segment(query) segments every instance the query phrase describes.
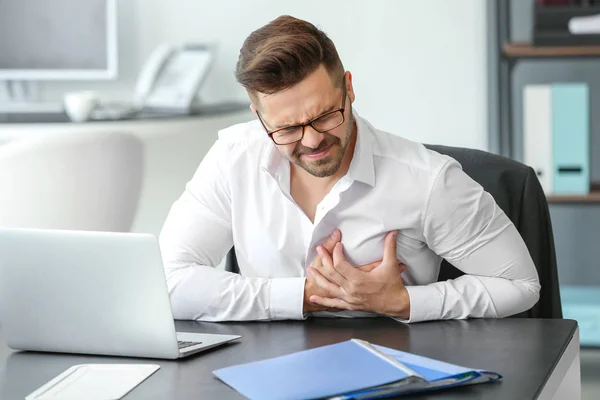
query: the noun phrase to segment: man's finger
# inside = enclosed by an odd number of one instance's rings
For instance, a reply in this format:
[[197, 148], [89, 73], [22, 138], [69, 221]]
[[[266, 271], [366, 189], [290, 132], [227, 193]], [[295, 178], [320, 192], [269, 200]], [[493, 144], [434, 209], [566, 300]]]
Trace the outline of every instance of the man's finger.
[[332, 252], [334, 248], [335, 244], [341, 241], [341, 232], [339, 229], [335, 229], [322, 245], [329, 253], [333, 253]]
[[[326, 240], [323, 244], [322, 246], [330, 253], [332, 252], [335, 245], [335, 244], [341, 240], [341, 233], [342, 232], [337, 229], [335, 229]], [[318, 254], [313, 261], [312, 266], [316, 268], [320, 267], [322, 265], [322, 261], [321, 258]]]
[[318, 255], [317, 255], [314, 260], [311, 266], [311, 267], [319, 269], [322, 265], [322, 260], [320, 256]]
[[334, 297], [342, 297], [346, 294], [340, 286], [335, 284], [330, 281], [320, 273], [317, 269], [313, 268], [309, 268], [307, 271], [316, 284], [320, 287], [325, 290]]
[[[406, 271], [406, 265], [402, 263], [398, 263], [398, 265], [399, 273], [401, 274]], [[403, 286], [405, 286], [405, 284], [404, 280], [401, 275], [400, 277], [400, 281]]]
[[348, 303], [343, 300], [336, 298], [327, 298], [315, 295], [312, 295], [309, 300], [312, 302], [329, 308], [333, 308], [345, 310], [351, 310], [356, 307]]
[[385, 238], [384, 247], [383, 262], [387, 264], [392, 265], [397, 264], [396, 243], [397, 231], [392, 231], [387, 234]]
[[360, 266], [358, 269], [364, 272], [369, 272], [373, 270], [375, 268], [380, 265], [382, 261], [380, 260], [372, 263]]
[[342, 287], [347, 286], [347, 282], [346, 278], [339, 273], [334, 267], [332, 258], [328, 252], [321, 246], [317, 248], [321, 261], [321, 265], [312, 266], [317, 270], [326, 278], [330, 281]]
[[343, 255], [343, 246], [341, 242], [336, 244], [336, 245], [333, 251], [333, 266], [338, 273], [348, 280], [352, 280], [359, 279], [359, 275], [361, 275], [361, 271], [359, 271], [354, 267], [347, 263]]
[[[358, 269], [364, 272], [370, 272], [382, 263], [382, 260], [379, 260], [372, 263], [360, 266]], [[406, 269], [406, 265], [400, 262], [398, 262], [398, 268], [400, 273], [404, 273]]]

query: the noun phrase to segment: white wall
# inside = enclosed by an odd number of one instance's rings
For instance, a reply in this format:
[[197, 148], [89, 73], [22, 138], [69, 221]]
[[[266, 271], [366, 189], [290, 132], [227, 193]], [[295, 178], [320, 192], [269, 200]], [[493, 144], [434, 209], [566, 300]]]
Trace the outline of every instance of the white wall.
[[138, 70], [153, 48], [161, 42], [210, 41], [219, 45], [216, 63], [201, 93], [206, 102], [245, 98], [245, 94], [235, 81], [233, 73], [239, 49], [246, 36], [253, 30], [282, 14], [289, 14], [312, 21], [329, 34], [336, 44], [346, 68], [353, 72], [357, 99], [355, 106], [358, 112], [379, 127], [421, 142], [466, 146], [487, 149], [486, 38], [485, 0], [438, 0], [426, 1], [404, 0], [315, 0], [292, 1], [272, 0], [222, 0], [218, 1], [196, 0], [119, 0], [119, 11], [121, 75], [117, 82], [93, 83], [45, 83], [40, 89], [47, 99], [58, 99], [65, 90], [85, 88], [99, 89], [108, 100], [129, 97]]

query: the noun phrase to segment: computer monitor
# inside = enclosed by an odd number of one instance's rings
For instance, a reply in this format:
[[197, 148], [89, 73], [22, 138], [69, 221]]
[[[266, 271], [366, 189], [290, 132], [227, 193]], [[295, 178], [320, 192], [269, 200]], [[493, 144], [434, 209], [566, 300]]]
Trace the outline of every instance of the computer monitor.
[[116, 0], [9, 0], [0, 2], [0, 81], [77, 80], [103, 80], [114, 79], [117, 75], [117, 23]]

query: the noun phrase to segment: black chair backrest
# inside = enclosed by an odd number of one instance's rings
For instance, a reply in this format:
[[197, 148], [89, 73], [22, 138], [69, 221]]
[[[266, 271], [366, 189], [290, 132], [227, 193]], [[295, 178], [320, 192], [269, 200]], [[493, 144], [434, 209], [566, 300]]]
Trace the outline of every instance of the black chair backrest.
[[[514, 160], [487, 152], [472, 149], [435, 145], [425, 145], [431, 150], [450, 156], [459, 162], [466, 173], [492, 195], [498, 205], [512, 221], [523, 238], [537, 269], [541, 285], [540, 300], [533, 308], [516, 316], [538, 318], [562, 318], [558, 274], [553, 235], [548, 205], [545, 194], [533, 169]], [[453, 279], [463, 274], [444, 259], [440, 270], [439, 281]]]

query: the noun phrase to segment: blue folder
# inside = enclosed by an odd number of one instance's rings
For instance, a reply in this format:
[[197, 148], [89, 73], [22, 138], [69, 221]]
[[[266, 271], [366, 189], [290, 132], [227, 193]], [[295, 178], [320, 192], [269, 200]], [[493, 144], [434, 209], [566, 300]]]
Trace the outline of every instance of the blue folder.
[[587, 194], [589, 190], [590, 173], [589, 138], [589, 90], [586, 83], [561, 83], [552, 85], [552, 123], [554, 176], [553, 183], [553, 192], [557, 194]]
[[470, 384], [497, 381], [503, 378], [499, 373], [467, 368], [376, 345], [357, 339], [347, 341], [265, 360], [233, 366], [213, 371], [214, 375], [244, 396], [250, 399], [311, 399], [326, 398], [339, 400], [350, 399], [369, 399]]

